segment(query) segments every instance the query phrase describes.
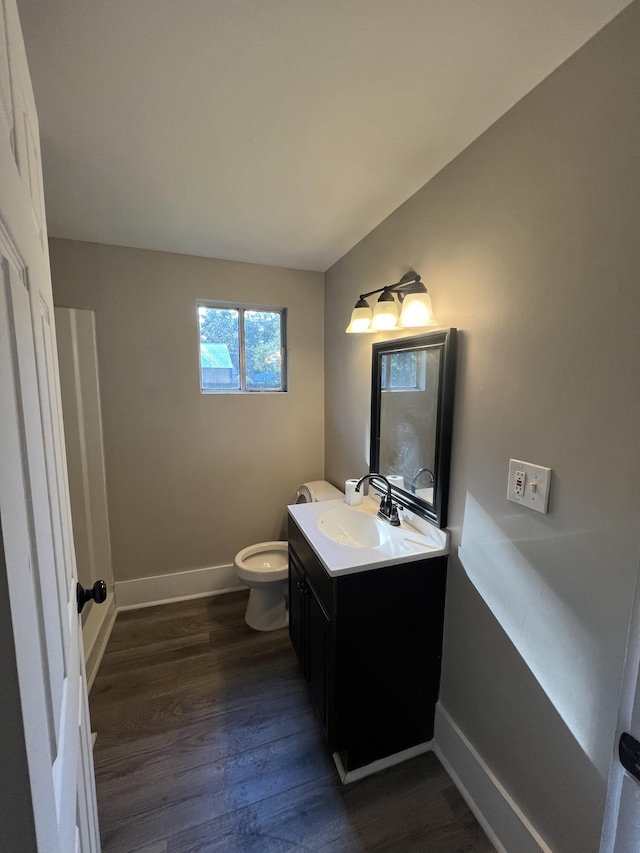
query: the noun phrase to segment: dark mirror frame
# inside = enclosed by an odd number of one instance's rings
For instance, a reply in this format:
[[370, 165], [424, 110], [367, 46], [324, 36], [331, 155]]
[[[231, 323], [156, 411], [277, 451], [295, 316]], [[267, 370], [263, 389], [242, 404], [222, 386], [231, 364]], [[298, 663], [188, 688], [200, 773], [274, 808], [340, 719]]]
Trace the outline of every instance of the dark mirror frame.
[[450, 328], [412, 337], [374, 343], [372, 347], [371, 439], [370, 444], [370, 471], [385, 474], [390, 472], [379, 471], [380, 453], [380, 431], [382, 358], [387, 355], [409, 350], [441, 347], [439, 373], [434, 462], [434, 500], [432, 505], [407, 490], [392, 485], [392, 492], [395, 499], [404, 506], [442, 528], [447, 524], [447, 515], [455, 385], [457, 338], [457, 329]]

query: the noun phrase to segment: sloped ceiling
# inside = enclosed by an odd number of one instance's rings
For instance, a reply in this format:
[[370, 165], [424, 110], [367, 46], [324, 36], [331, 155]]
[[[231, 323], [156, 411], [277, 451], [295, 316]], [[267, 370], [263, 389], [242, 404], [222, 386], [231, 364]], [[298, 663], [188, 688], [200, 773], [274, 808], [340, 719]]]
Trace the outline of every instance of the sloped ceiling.
[[324, 271], [619, 12], [629, 0], [186, 0], [18, 0], [40, 122], [49, 231], [52, 236]]

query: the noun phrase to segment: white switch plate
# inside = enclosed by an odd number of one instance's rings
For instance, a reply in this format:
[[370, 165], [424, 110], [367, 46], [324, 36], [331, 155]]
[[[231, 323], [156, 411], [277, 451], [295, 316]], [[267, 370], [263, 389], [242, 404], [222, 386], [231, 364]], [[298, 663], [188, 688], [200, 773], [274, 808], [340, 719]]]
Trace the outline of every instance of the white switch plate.
[[509, 475], [507, 493], [507, 499], [542, 513], [548, 513], [548, 501], [551, 476], [551, 469], [546, 467], [511, 459], [509, 463]]

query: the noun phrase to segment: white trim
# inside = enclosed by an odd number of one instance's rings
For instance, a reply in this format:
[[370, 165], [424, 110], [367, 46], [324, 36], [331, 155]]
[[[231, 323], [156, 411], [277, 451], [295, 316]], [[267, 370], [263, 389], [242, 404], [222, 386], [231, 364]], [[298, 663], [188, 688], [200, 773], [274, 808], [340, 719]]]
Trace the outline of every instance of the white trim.
[[339, 774], [341, 781], [344, 785], [354, 782], [432, 750], [433, 746], [433, 741], [431, 740], [375, 761], [363, 766], [350, 771], [345, 770], [344, 766], [339, 753], [333, 753], [333, 759]]
[[478, 821], [498, 853], [553, 853], [552, 849], [544, 840], [512, 797], [442, 705], [438, 703], [436, 708], [434, 752]]
[[115, 605], [115, 597], [113, 592], [109, 592], [103, 605], [96, 605], [92, 603], [90, 612], [82, 628], [83, 641], [88, 693], [91, 689], [101, 662], [114, 625], [117, 613]]
[[118, 611], [144, 607], [176, 601], [221, 594], [247, 588], [237, 580], [233, 565], [223, 565], [176, 572], [168, 574], [139, 578], [127, 581], [115, 581], [115, 598]]

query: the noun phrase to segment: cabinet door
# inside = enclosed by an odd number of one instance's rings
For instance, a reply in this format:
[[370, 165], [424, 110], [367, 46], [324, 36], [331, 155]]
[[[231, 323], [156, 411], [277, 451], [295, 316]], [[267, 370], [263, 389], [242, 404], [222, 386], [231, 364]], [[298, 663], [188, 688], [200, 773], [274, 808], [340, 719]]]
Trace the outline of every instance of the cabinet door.
[[289, 552], [289, 633], [291, 642], [306, 678], [307, 668], [304, 637], [305, 625], [305, 615], [304, 574], [295, 554], [290, 547]]
[[315, 705], [331, 746], [332, 735], [331, 731], [330, 696], [331, 663], [330, 658], [331, 628], [331, 620], [320, 603], [313, 590], [307, 583], [307, 637], [308, 667], [307, 678], [312, 699]]

